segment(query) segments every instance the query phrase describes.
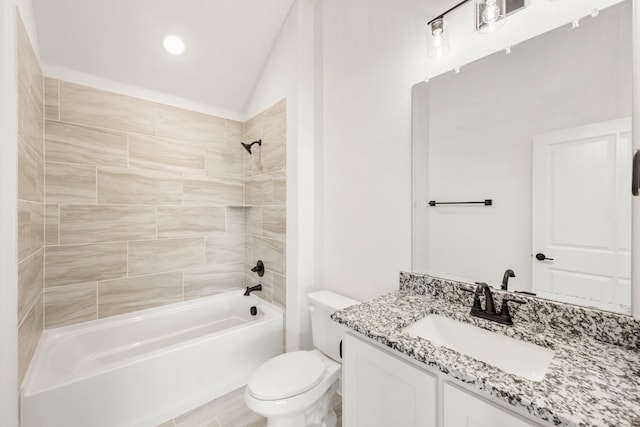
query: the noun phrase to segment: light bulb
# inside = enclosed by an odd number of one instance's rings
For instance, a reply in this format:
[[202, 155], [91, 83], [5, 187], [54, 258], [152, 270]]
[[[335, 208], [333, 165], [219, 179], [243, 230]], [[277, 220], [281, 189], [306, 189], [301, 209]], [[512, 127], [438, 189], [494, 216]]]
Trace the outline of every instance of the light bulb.
[[428, 56], [435, 59], [445, 56], [450, 50], [448, 35], [445, 27], [445, 23], [442, 18], [438, 18], [428, 24], [429, 28], [428, 37]]
[[506, 0], [476, 0], [476, 29], [481, 33], [487, 34], [493, 32], [504, 25], [506, 18]]
[[496, 22], [496, 21], [500, 16], [500, 9], [496, 3], [496, 0], [487, 0], [484, 9], [482, 13], [482, 21], [487, 24], [491, 24]]

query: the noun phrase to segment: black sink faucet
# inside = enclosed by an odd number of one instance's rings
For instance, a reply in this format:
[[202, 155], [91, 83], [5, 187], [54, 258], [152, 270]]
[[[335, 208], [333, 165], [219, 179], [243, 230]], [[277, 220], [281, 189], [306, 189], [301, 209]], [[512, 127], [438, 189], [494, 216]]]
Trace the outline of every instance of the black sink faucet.
[[513, 270], [511, 269], [507, 269], [504, 274], [501, 286], [502, 291], [503, 290], [507, 290], [508, 288], [508, 282], [509, 278], [515, 278], [516, 276]]
[[[463, 290], [469, 292], [474, 292], [474, 301], [470, 313], [473, 316], [493, 321], [507, 325], [512, 325], [513, 321], [509, 310], [508, 303], [512, 302], [520, 304], [524, 304], [526, 302], [506, 296], [502, 299], [502, 305], [499, 313], [496, 312], [493, 297], [490, 286], [483, 282], [476, 282], [477, 287], [474, 290], [461, 288]], [[483, 309], [481, 304], [480, 297], [484, 294], [485, 300], [485, 308]]]
[[[491, 287], [487, 283], [481, 282], [476, 282], [477, 288], [476, 286], [474, 301], [474, 308], [478, 309], [488, 314], [496, 315], [496, 312], [493, 297], [491, 291]], [[485, 299], [485, 308], [483, 311], [480, 305], [480, 298], [484, 293]], [[477, 306], [479, 307], [476, 307], [476, 302], [478, 303]]]
[[247, 287], [243, 295], [246, 296], [248, 296], [252, 293], [250, 292], [258, 291], [262, 291], [262, 285], [260, 284], [250, 287]]

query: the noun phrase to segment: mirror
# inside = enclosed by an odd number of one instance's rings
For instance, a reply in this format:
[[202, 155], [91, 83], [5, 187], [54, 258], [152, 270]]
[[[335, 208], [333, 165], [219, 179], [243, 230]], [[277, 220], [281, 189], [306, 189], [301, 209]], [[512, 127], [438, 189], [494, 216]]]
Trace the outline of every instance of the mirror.
[[[631, 314], [631, 217], [632, 6], [629, 0], [600, 11], [599, 15], [582, 19], [578, 27], [564, 26], [513, 46], [509, 55], [504, 50], [463, 66], [459, 73], [450, 72], [413, 87], [413, 148], [412, 271], [472, 283], [480, 280], [500, 289], [506, 270], [512, 269], [516, 276], [508, 278], [508, 290], [531, 292], [540, 297], [622, 313]], [[481, 203], [444, 204], [440, 203], [476, 202]]]

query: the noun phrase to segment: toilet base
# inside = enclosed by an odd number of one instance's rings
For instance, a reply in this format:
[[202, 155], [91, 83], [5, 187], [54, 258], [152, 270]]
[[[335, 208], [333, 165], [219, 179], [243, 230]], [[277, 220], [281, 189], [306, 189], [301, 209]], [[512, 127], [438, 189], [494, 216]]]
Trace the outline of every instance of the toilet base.
[[245, 390], [245, 402], [251, 410], [267, 418], [267, 427], [336, 427], [337, 417], [332, 405], [333, 397], [339, 387], [338, 381], [341, 371], [341, 365], [316, 350], [311, 350], [310, 353], [321, 359], [326, 365], [325, 377], [315, 387], [300, 394], [286, 398], [272, 401], [259, 399], [253, 396], [249, 390], [249, 385]]
[[338, 387], [338, 383], [334, 382], [317, 403], [303, 413], [293, 414], [289, 414], [281, 416], [275, 416], [267, 418], [267, 427], [336, 427], [337, 423], [337, 416], [332, 406], [333, 397]]

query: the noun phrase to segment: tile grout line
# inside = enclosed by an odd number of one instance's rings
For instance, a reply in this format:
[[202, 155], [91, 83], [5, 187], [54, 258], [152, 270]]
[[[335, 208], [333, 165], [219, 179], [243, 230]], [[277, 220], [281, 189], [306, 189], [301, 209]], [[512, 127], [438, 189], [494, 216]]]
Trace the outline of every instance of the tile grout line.
[[57, 121], [60, 121], [61, 117], [61, 84], [59, 79], [56, 80], [57, 84], [57, 110]]

